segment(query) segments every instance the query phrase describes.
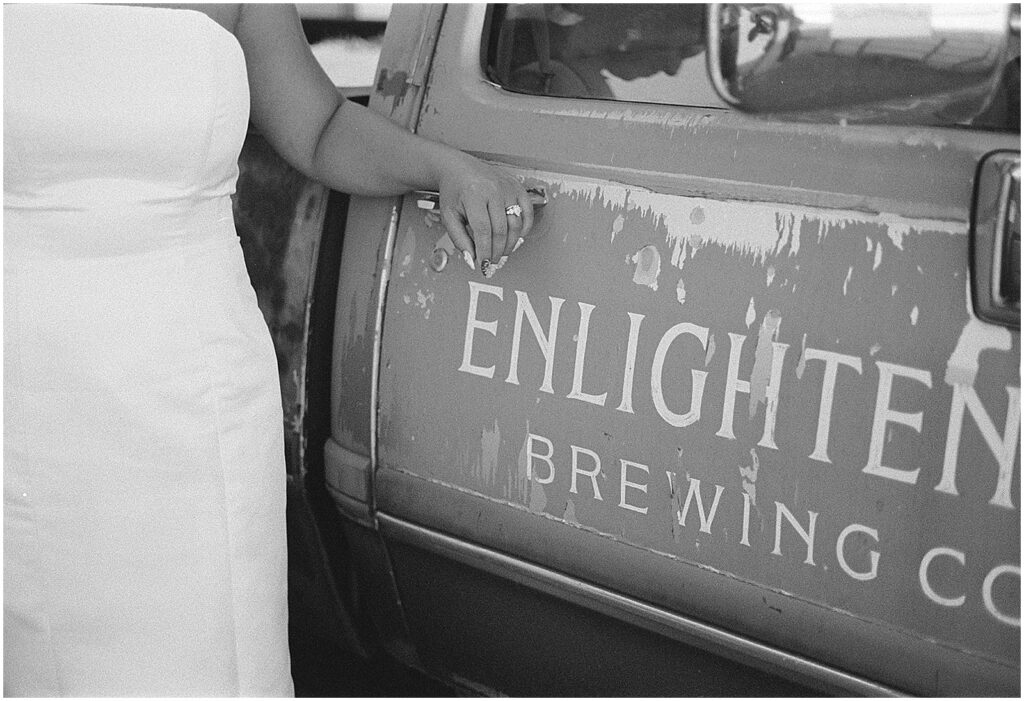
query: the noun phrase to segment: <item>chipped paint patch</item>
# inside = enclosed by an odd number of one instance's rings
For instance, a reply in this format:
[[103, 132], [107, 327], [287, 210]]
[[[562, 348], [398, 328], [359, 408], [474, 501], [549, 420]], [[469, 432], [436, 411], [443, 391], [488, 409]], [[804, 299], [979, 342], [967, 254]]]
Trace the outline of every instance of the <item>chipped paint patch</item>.
[[851, 265], [848, 269], [848, 271], [843, 283], [843, 296], [847, 296], [849, 283], [852, 277], [853, 272], [853, 268]]
[[878, 244], [875, 248], [874, 263], [873, 261], [872, 271], [876, 270], [880, 267], [882, 259], [882, 245]]
[[[770, 256], [795, 256], [800, 252], [802, 230], [805, 224], [816, 225], [818, 241], [824, 240], [832, 231], [842, 230], [852, 223], [873, 223], [886, 229], [889, 237], [898, 248], [909, 231], [967, 235], [967, 222], [924, 219], [908, 219], [895, 215], [873, 215], [851, 210], [827, 209], [804, 206], [718, 200], [661, 193], [639, 187], [586, 178], [567, 180], [563, 174], [536, 172], [537, 177], [559, 183], [559, 193], [594, 201], [598, 199], [615, 210], [630, 211], [634, 210], [649, 211], [657, 217], [666, 232], [666, 242], [672, 249], [672, 265], [680, 266], [688, 257], [692, 259], [700, 248], [713, 244], [764, 262]], [[880, 245], [876, 242], [870, 246], [875, 251], [876, 267], [881, 263]], [[579, 110], [568, 110], [575, 117], [583, 116]], [[683, 242], [689, 242], [689, 249], [684, 253]], [[600, 111], [603, 119], [609, 111]]]
[[915, 305], [912, 309], [910, 313], [910, 319], [913, 326], [917, 325], [919, 317], [919, 307]]
[[429, 305], [433, 303], [435, 298], [434, 292], [430, 292], [429, 294], [425, 294], [422, 290], [417, 290], [417, 307], [425, 310], [424, 317], [425, 319], [429, 319], [431, 310]]
[[750, 403], [749, 410], [751, 419], [754, 418], [758, 405], [765, 403], [767, 399], [767, 390], [773, 365], [774, 343], [777, 339], [782, 318], [777, 310], [772, 309], [767, 312], [762, 322], [758, 337], [758, 341], [755, 353], [755, 361], [752, 371], [750, 382]]
[[986, 350], [1009, 351], [1012, 346], [1012, 336], [1010, 331], [1004, 327], [987, 324], [976, 319], [970, 319], [965, 326], [955, 347], [947, 363], [945, 382], [949, 385], [973, 386], [979, 367], [980, 354]]
[[751, 464], [749, 467], [741, 466], [739, 468], [740, 475], [743, 481], [742, 484], [743, 491], [749, 495], [751, 504], [756, 506], [756, 482], [758, 477], [759, 465], [759, 459], [755, 449], [750, 448]]
[[912, 228], [912, 221], [896, 215], [886, 214], [882, 214], [878, 216], [879, 221], [886, 227], [886, 232], [889, 238], [897, 249], [901, 251], [904, 251], [903, 242], [904, 238], [909, 235]]
[[[673, 540], [678, 543], [680, 540], [680, 520], [678, 516], [682, 510], [682, 506], [681, 495], [677, 489], [673, 471], [665, 471], [669, 486], [669, 501], [675, 508], [672, 510], [675, 515], [669, 519], [670, 521], [671, 531]], [[681, 460], [681, 449], [679, 449]]]
[[623, 215], [619, 214], [614, 221], [612, 226], [611, 239], [613, 243], [616, 236], [621, 233], [625, 224], [625, 219]]
[[543, 512], [545, 509], [547, 501], [545, 491], [543, 486], [539, 484], [533, 484], [530, 490], [528, 507], [530, 511], [537, 512]]
[[745, 321], [747, 327], [750, 328], [756, 319], [756, 309], [754, 299], [755, 298], [751, 297], [746, 314]]
[[416, 250], [416, 241], [413, 227], [406, 228], [396, 255], [396, 259], [400, 269], [398, 273], [398, 277], [405, 277], [412, 263]]
[[375, 88], [376, 92], [380, 93], [384, 97], [395, 97], [397, 102], [401, 102], [404, 98], [410, 86], [408, 79], [408, 73], [404, 71], [396, 71], [391, 75], [387, 69], [383, 69], [380, 73]]
[[498, 456], [501, 440], [501, 431], [495, 419], [493, 430], [483, 429], [481, 437], [481, 460], [480, 462], [482, 475], [488, 483], [493, 482], [497, 473]]
[[879, 353], [881, 349], [881, 345], [876, 343], [876, 344], [872, 345], [869, 351], [869, 356], [874, 357]]
[[658, 291], [658, 279], [661, 269], [661, 255], [657, 248], [651, 244], [641, 249], [629, 259], [636, 265], [633, 277], [633, 282], [640, 285], [649, 287], [653, 290]]
[[680, 304], [684, 304], [686, 300], [686, 291], [684, 282], [681, 278], [677, 283], [676, 290], [676, 295], [677, 299]]
[[576, 516], [574, 504], [570, 498], [566, 503], [566, 507], [562, 519], [571, 524], [579, 525], [579, 522]]
[[770, 287], [774, 279], [776, 274], [776, 270], [774, 266], [768, 266], [766, 274], [766, 287]]
[[802, 337], [802, 343], [801, 354], [797, 365], [795, 369], [795, 373], [798, 379], [802, 379], [806, 366], [806, 361], [807, 333], [804, 333]]

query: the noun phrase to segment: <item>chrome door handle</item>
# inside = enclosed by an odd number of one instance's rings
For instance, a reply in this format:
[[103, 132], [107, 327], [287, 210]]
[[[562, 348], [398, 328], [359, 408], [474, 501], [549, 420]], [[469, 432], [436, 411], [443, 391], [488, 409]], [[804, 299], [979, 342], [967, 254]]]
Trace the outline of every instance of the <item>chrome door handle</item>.
[[[428, 211], [435, 211], [439, 210], [439, 193], [434, 191], [418, 190], [414, 192], [416, 198], [417, 208]], [[531, 187], [526, 189], [531, 203], [535, 209], [542, 207], [548, 203], [544, 188]]]

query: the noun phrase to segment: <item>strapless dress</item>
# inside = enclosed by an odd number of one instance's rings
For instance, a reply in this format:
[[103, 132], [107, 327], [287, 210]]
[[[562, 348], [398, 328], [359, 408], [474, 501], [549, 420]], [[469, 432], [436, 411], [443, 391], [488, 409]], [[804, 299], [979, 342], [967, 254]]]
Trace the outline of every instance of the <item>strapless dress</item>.
[[152, 7], [9, 5], [3, 7], [4, 203], [3, 255], [4, 475], [4, 696], [292, 696], [287, 642], [285, 487], [282, 412], [274, 348], [247, 275], [231, 212], [238, 156], [247, 128], [249, 98], [243, 52], [232, 34], [200, 12]]

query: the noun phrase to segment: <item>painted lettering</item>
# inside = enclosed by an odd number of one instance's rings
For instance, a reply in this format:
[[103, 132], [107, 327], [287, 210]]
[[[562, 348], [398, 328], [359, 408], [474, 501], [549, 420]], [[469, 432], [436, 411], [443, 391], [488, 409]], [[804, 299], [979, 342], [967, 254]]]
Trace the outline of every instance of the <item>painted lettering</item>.
[[699, 340], [703, 349], [707, 349], [708, 328], [685, 322], [671, 327], [664, 335], [658, 345], [653, 359], [651, 378], [652, 399], [659, 414], [668, 424], [677, 427], [683, 427], [697, 422], [700, 418], [702, 401], [707, 372], [691, 369], [692, 389], [690, 410], [685, 414], [676, 414], [667, 407], [663, 391], [663, 373], [665, 360], [668, 349], [676, 338], [684, 334], [693, 336]]
[[954, 495], [958, 494], [955, 483], [958, 454], [966, 407], [978, 427], [986, 443], [996, 458], [998, 466], [998, 474], [995, 492], [988, 503], [1008, 509], [1014, 509], [1011, 493], [1013, 470], [1019, 440], [1021, 419], [1020, 410], [1021, 395], [1018, 387], [1007, 387], [1008, 405], [1003, 435], [999, 435], [991, 418], [981, 402], [973, 386], [954, 384], [941, 482], [934, 488], [938, 491]]
[[862, 374], [861, 358], [840, 353], [810, 348], [806, 348], [803, 356], [805, 360], [822, 360], [825, 364], [819, 408], [817, 428], [814, 450], [809, 458], [826, 463], [831, 463], [828, 453], [828, 446], [834, 398], [839, 366], [843, 365], [855, 369], [858, 374]]
[[[595, 499], [599, 501], [603, 501], [596, 477], [601, 471], [601, 462], [599, 456], [591, 450], [571, 444], [572, 466], [570, 493], [577, 494], [577, 475], [584, 475], [590, 478]], [[594, 468], [590, 471], [584, 470], [579, 467], [579, 454], [587, 455], [593, 462]]]
[[497, 337], [497, 321], [482, 322], [477, 317], [479, 296], [481, 292], [496, 296], [499, 300], [503, 300], [503, 288], [469, 280], [470, 296], [464, 340], [462, 363], [458, 369], [459, 371], [481, 376], [489, 379], [494, 377], [495, 366], [491, 365], [486, 367], [473, 365], [471, 360], [472, 356], [474, 334], [477, 329]]
[[998, 610], [993, 600], [992, 591], [996, 579], [1007, 574], [1015, 574], [1019, 581], [1021, 577], [1021, 569], [1018, 565], [1005, 564], [993, 568], [986, 577], [983, 583], [982, 592], [983, 600], [986, 610], [999, 621], [1007, 625], [1019, 628], [1021, 624], [1019, 613], [1016, 617]]
[[809, 520], [808, 528], [804, 529], [798, 520], [786, 506], [776, 500], [776, 514], [774, 547], [772, 551], [773, 555], [781, 556], [782, 517], [784, 516], [807, 546], [807, 553], [804, 563], [814, 566], [813, 554], [816, 520], [819, 513], [808, 510]]
[[748, 547], [752, 547], [749, 540], [750, 508], [751, 504], [751, 497], [747, 492], [743, 492], [743, 511], [742, 534], [740, 544]]
[[604, 406], [607, 396], [607, 392], [597, 395], [583, 392], [583, 373], [589, 330], [590, 317], [596, 306], [582, 302], [577, 302], [580, 309], [580, 319], [577, 337], [577, 344], [572, 389], [566, 398], [575, 399], [594, 404], [598, 406]]
[[[540, 484], [549, 484], [553, 482], [555, 475], [554, 465], [552, 460], [554, 453], [554, 447], [551, 441], [545, 437], [530, 432], [527, 437], [527, 444], [526, 448], [527, 460], [526, 471], [527, 479], [533, 479], [533, 470], [534, 458], [538, 458], [548, 464], [548, 476], [544, 478], [537, 477], [535, 481]], [[534, 452], [534, 442], [539, 442], [547, 445], [547, 454], [543, 455], [539, 453]]]
[[742, 348], [746, 339], [743, 335], [730, 332], [730, 354], [721, 425], [716, 435], [727, 439], [734, 440], [733, 422], [736, 396], [739, 392], [750, 394], [750, 385], [749, 381], [739, 379], [739, 365]]
[[[765, 369], [757, 368], [759, 377], [768, 371], [768, 378], [756, 381], [758, 396], [763, 392], [763, 399], [766, 403], [765, 422], [758, 446], [777, 449], [774, 436], [783, 365], [788, 344], [771, 341], [767, 347], [771, 349], [771, 360]], [[753, 416], [755, 407], [752, 391], [752, 380], [743, 380], [739, 378], [739, 368], [742, 350], [746, 336], [729, 332], [730, 354], [723, 405], [722, 421], [716, 435], [735, 441], [734, 420], [736, 396], [740, 393], [751, 395], [751, 416]]]
[[933, 560], [940, 556], [949, 557], [955, 560], [962, 566], [966, 564], [966, 558], [963, 552], [947, 547], [937, 547], [930, 550], [922, 559], [919, 569], [919, 582], [922, 590], [927, 597], [936, 604], [947, 607], [958, 607], [963, 605], [966, 599], [965, 595], [950, 598], [939, 595], [931, 585], [929, 578], [929, 569]]
[[850, 567], [847, 561], [845, 553], [845, 544], [848, 537], [854, 533], [860, 533], [868, 535], [877, 543], [879, 539], [878, 530], [859, 524], [850, 524], [840, 533], [836, 543], [836, 558], [842, 570], [853, 579], [860, 581], [868, 581], [877, 578], [880, 553], [876, 550], [870, 550], [870, 569], [866, 572], [857, 572]]
[[544, 378], [539, 390], [553, 394], [552, 379], [553, 374], [554, 352], [557, 339], [558, 322], [560, 309], [565, 300], [560, 298], [549, 296], [551, 311], [547, 333], [542, 329], [540, 321], [526, 293], [516, 290], [517, 304], [509, 372], [506, 382], [512, 384], [519, 385], [518, 366], [523, 322], [524, 318], [528, 320], [545, 360]]
[[647, 493], [647, 485], [629, 481], [628, 476], [628, 469], [632, 467], [640, 469], [649, 474], [649, 469], [646, 465], [624, 459], [620, 459], [620, 499], [619, 506], [623, 508], [643, 514], [647, 513], [649, 507], [639, 507], [629, 503], [626, 500], [627, 488]]
[[632, 399], [636, 358], [640, 328], [644, 315], [630, 312], [628, 315], [630, 319], [630, 325], [627, 349], [623, 375], [622, 398], [617, 410], [629, 413], [634, 413]]
[[691, 502], [695, 499], [700, 523], [700, 532], [711, 534], [711, 526], [714, 520], [724, 488], [720, 485], [715, 485], [716, 490], [709, 513], [706, 514], [700, 489], [701, 485], [700, 480], [690, 477], [688, 493], [683, 506], [678, 516], [678, 524], [685, 527], [685, 522]]
[[869, 451], [868, 461], [862, 472], [909, 484], [916, 484], [920, 468], [905, 470], [887, 466], [882, 463], [886, 428], [889, 423], [895, 423], [911, 427], [920, 434], [922, 423], [923, 412], [909, 413], [892, 409], [890, 405], [893, 381], [896, 376], [909, 378], [921, 383], [931, 390], [932, 378], [929, 371], [888, 363], [876, 361], [879, 372], [879, 379]]

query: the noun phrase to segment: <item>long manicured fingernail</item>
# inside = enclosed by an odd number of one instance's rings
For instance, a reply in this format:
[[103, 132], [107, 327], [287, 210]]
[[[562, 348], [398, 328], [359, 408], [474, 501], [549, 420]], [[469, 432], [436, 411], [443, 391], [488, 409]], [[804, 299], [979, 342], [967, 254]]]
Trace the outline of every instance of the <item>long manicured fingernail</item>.
[[465, 262], [471, 269], [475, 270], [476, 266], [472, 254], [467, 250], [463, 250], [463, 258]]

